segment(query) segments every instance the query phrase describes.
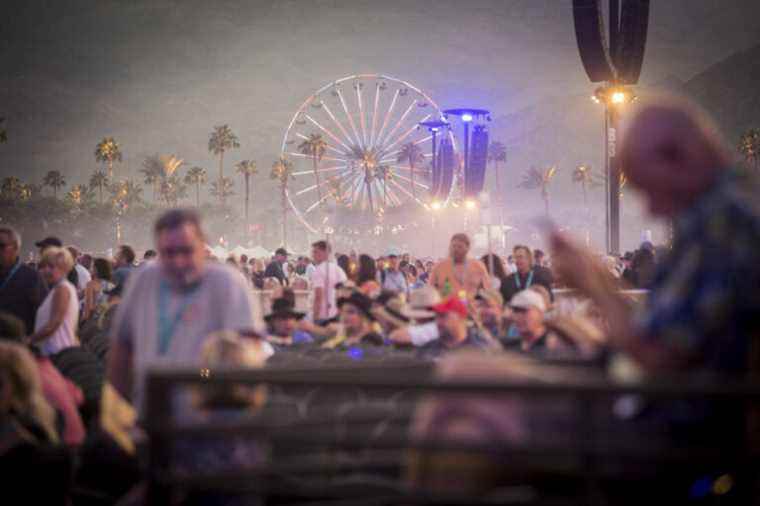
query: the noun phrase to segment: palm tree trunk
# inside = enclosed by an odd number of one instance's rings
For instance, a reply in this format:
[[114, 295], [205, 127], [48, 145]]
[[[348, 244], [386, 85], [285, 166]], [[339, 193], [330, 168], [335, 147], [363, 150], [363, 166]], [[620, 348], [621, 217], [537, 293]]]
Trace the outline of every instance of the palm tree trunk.
[[386, 208], [387, 206], [387, 187], [386, 176], [384, 176], [383, 179], [383, 207]]
[[220, 153], [219, 172], [219, 181], [218, 185], [220, 202], [224, 206], [226, 202], [226, 197], [223, 188], [223, 162], [224, 152], [223, 149]]
[[318, 168], [317, 157], [315, 153], [312, 157], [313, 163], [313, 169], [314, 171], [318, 194], [318, 202], [321, 202], [321, 191], [318, 170], [317, 171]]
[[365, 184], [367, 189], [368, 198], [370, 207], [370, 211], [374, 216], [374, 206], [372, 194], [371, 189], [371, 185], [370, 187], [369, 181], [365, 180]]
[[246, 227], [250, 226], [249, 225], [249, 180], [250, 176], [246, 172], [245, 177], [245, 213]]
[[113, 162], [114, 161], [110, 160], [108, 162], [108, 171], [109, 179], [112, 179], [113, 177]]
[[99, 201], [102, 206], [103, 203], [103, 185], [101, 184], [98, 185], [99, 191]]
[[199, 201], [200, 187], [200, 182], [196, 182], [196, 206], [198, 209], [199, 205]]

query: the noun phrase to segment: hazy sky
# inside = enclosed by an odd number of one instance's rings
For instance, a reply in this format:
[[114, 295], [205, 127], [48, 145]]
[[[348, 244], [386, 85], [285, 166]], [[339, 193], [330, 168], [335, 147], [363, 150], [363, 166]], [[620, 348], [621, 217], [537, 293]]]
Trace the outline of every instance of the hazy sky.
[[[0, 147], [0, 173], [39, 179], [49, 169], [63, 170], [74, 183], [92, 172], [94, 144], [105, 135], [114, 135], [122, 144], [130, 171], [135, 174], [143, 156], [154, 153], [177, 153], [193, 165], [215, 166], [205, 147], [212, 125], [230, 123], [244, 145], [234, 158], [257, 158], [267, 167], [276, 156], [284, 129], [300, 102], [318, 87], [337, 78], [355, 73], [380, 72], [410, 81], [427, 91], [439, 104], [449, 107], [468, 105], [487, 107], [501, 116], [554, 97], [589, 93], [593, 88], [582, 70], [575, 42], [570, 0], [302, 0], [274, 1], [4, 0], [0, 9], [2, 35], [0, 49], [0, 117], [5, 117], [10, 141]], [[649, 40], [641, 82], [646, 85], [674, 78], [686, 80], [734, 52], [760, 43], [758, 0], [652, 0]]]

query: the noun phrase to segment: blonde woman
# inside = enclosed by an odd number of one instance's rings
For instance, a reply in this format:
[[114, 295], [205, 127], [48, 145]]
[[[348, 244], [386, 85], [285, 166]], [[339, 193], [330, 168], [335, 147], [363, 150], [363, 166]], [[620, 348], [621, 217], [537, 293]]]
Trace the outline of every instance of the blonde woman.
[[37, 365], [31, 353], [23, 346], [15, 343], [0, 341], [0, 417], [12, 420], [18, 435], [24, 440], [35, 443], [43, 444], [59, 442], [59, 436], [55, 428], [55, 412], [45, 399], [43, 393]]
[[[267, 448], [248, 434], [223, 439], [211, 431], [207, 434], [178, 442], [176, 448], [176, 467], [179, 472], [219, 472], [259, 464], [267, 458]], [[212, 388], [206, 385], [199, 386], [183, 403], [178, 419], [192, 423], [203, 422], [211, 425], [247, 419], [264, 405], [267, 395], [266, 387], [262, 385], [225, 384], [224, 386]], [[260, 341], [243, 338], [235, 331], [219, 331], [208, 336], [203, 345], [200, 356], [201, 376], [212, 376], [218, 371], [233, 368], [261, 368], [269, 356]]]
[[37, 310], [34, 333], [26, 339], [29, 344], [37, 345], [45, 356], [53, 355], [64, 349], [80, 345], [76, 334], [79, 317], [79, 303], [75, 286], [67, 280], [67, 273], [73, 268], [73, 260], [70, 253], [64, 248], [50, 247], [44, 250], [39, 265], [39, 271], [51, 289], [42, 304]]

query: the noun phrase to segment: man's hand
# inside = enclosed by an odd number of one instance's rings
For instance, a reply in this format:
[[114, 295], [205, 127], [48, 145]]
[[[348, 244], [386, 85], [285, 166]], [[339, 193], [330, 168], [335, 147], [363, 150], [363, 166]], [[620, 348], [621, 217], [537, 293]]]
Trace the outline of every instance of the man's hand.
[[606, 293], [615, 292], [616, 288], [612, 274], [607, 270], [603, 263], [588, 250], [560, 232], [552, 232], [549, 238], [552, 251], [552, 267], [560, 279], [570, 287], [575, 288], [584, 294], [593, 298], [602, 296]]

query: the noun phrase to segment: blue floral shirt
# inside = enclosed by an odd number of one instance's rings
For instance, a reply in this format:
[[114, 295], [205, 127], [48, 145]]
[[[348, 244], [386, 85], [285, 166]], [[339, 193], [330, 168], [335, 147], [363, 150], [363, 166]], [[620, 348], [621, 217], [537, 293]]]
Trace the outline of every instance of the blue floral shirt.
[[744, 374], [748, 369], [752, 342], [760, 337], [760, 186], [754, 178], [727, 170], [716, 180], [715, 184], [674, 222], [675, 241], [671, 252], [659, 265], [649, 297], [636, 316], [637, 335], [657, 342], [687, 358], [691, 367], [726, 374]]

